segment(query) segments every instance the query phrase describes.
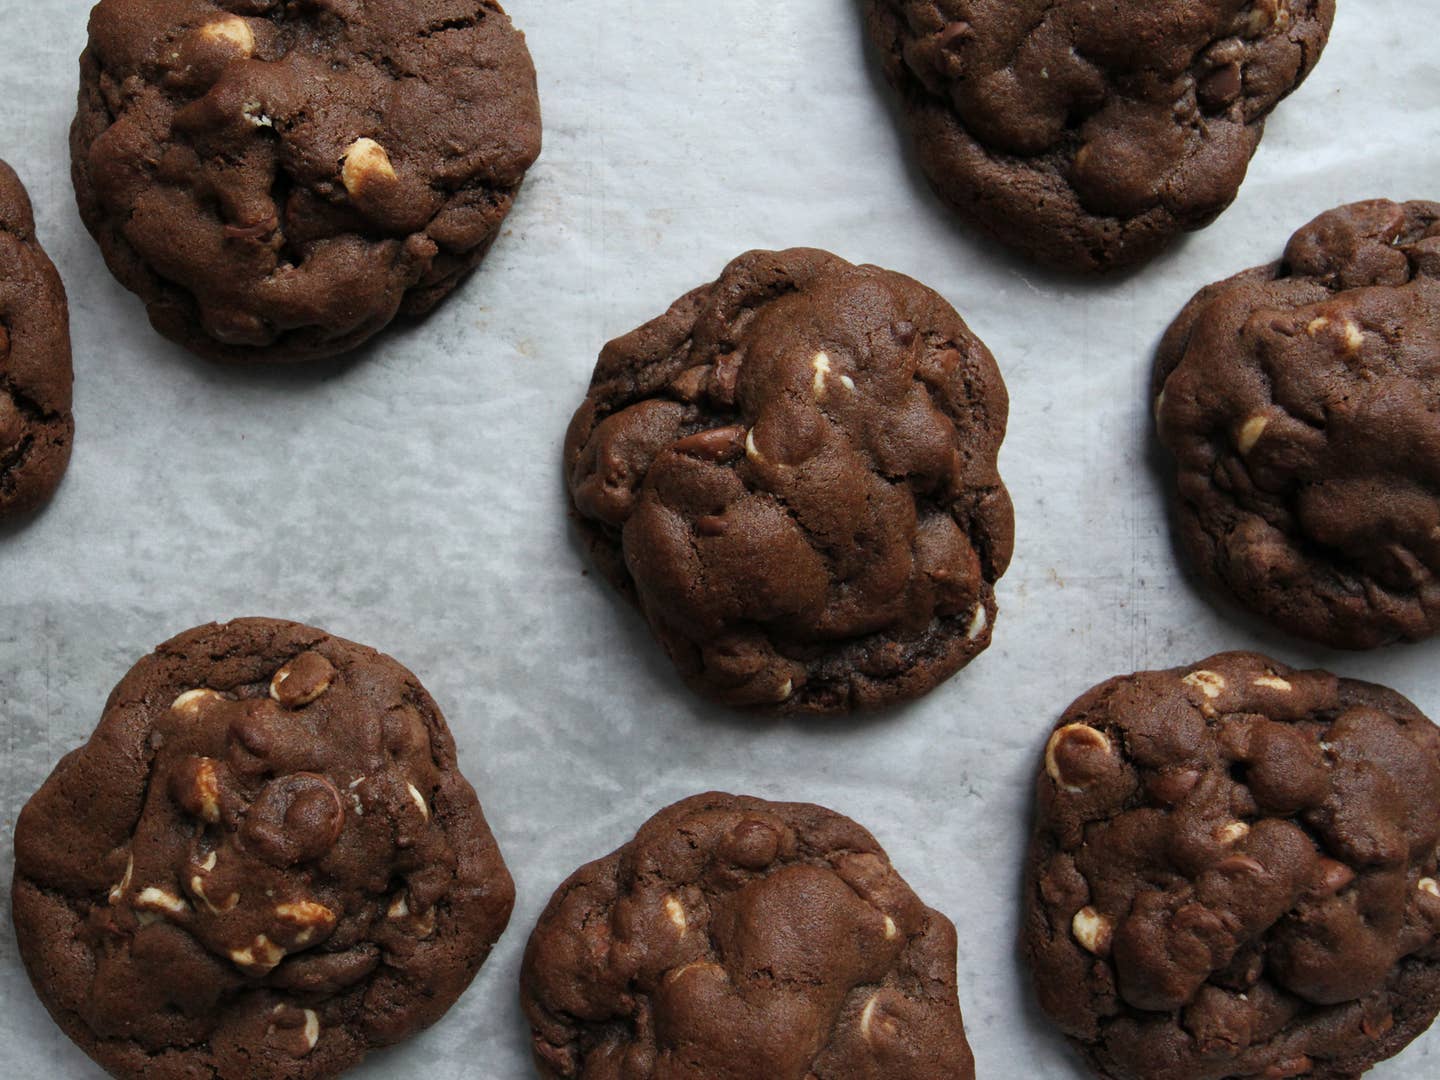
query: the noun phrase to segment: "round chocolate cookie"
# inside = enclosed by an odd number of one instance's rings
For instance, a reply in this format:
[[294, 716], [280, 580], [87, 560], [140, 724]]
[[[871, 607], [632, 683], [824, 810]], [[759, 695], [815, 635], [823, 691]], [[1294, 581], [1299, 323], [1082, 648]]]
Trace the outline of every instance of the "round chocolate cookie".
[[1161, 344], [1155, 383], [1158, 433], [1178, 464], [1176, 524], [1180, 540], [1204, 579], [1291, 633], [1337, 647], [1362, 648], [1427, 637], [1440, 629], [1440, 314], [1440, 203], [1374, 201], [1347, 206], [1323, 215], [1294, 234], [1282, 262], [1252, 270], [1204, 290], [1186, 307]]
[[586, 400], [570, 424], [564, 451], [569, 488], [583, 532], [601, 568], [640, 608], [681, 673], [697, 691], [724, 703], [798, 713], [829, 713], [914, 699], [944, 681], [989, 645], [996, 609], [993, 585], [1007, 568], [1013, 548], [1013, 512], [995, 463], [1009, 413], [1006, 389], [990, 353], [942, 297], [908, 277], [813, 249], [743, 254], [713, 283], [684, 296], [662, 317], [604, 347]]
[[1101, 1076], [1115, 1080], [1351, 1079], [1398, 1052], [1428, 1027], [1440, 1007], [1440, 731], [1409, 702], [1391, 690], [1318, 671], [1298, 672], [1256, 654], [1230, 652], [1192, 667], [1113, 679], [1079, 698], [1049, 738], [1038, 783], [1036, 824], [1029, 858], [1023, 938], [1041, 1005]]
[[200, 354], [227, 360], [303, 360], [352, 350], [401, 314], [423, 315], [459, 284], [489, 249], [540, 146], [540, 117], [534, 71], [524, 40], [495, 0], [101, 0], [92, 12], [71, 139], [73, 176], [81, 213], [117, 279], [143, 299], [159, 332]]
[[36, 238], [32, 207], [21, 181], [7, 164], [0, 160], [0, 520], [34, 510], [50, 498], [63, 477], [70, 458], [74, 427], [72, 412], [72, 368], [67, 301], [61, 280]]
[[1060, 268], [1094, 273], [1148, 260], [1178, 234], [1210, 224], [1234, 200], [1273, 108], [1303, 81], [1322, 54], [1334, 16], [1335, 0], [1160, 0], [1096, 3], [1091, 0], [866, 0], [870, 33], [899, 97], [923, 168], [940, 197], [970, 221], [1034, 259]]
[[956, 932], [946, 917], [925, 907], [891, 866], [875, 839], [853, 821], [821, 807], [712, 793], [687, 799], [657, 814], [620, 850], [579, 870], [555, 893], [529, 940], [522, 969], [522, 1004], [531, 1025], [536, 1069], [547, 1080], [650, 1080], [657, 1077], [735, 1080], [971, 1080], [976, 1075], [956, 993]]
[[116, 1077], [304, 1080], [335, 1076], [374, 1049], [400, 1041], [438, 1019], [467, 987], [509, 919], [514, 888], [473, 790], [457, 769], [454, 742], [435, 703], [409, 671], [376, 651], [294, 623], [248, 618], [182, 633], [135, 666], [112, 694], [91, 741], [66, 757], [21, 813], [15, 833], [14, 919], [22, 956], [41, 1000], [67, 1035]]

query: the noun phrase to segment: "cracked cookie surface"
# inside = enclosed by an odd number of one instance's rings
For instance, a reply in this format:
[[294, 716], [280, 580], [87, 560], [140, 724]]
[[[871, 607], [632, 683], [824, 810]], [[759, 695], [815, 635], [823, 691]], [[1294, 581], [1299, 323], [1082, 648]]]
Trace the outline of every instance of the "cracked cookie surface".
[[72, 365], [66, 294], [59, 276], [37, 240], [31, 204], [19, 177], [0, 160], [0, 521], [35, 510], [50, 498], [62, 480], [70, 459], [74, 428], [72, 409]]
[[488, 251], [541, 144], [535, 74], [524, 40], [495, 0], [101, 0], [91, 14], [88, 46], [82, 56], [79, 104], [71, 135], [72, 171], [81, 214], [117, 278], [146, 302], [151, 321], [162, 334], [203, 355], [229, 360], [300, 360], [342, 353], [367, 340], [399, 314], [423, 315], [459, 284]]
[[471, 786], [457, 770], [454, 742], [436, 705], [412, 674], [383, 654], [292, 622], [248, 618], [194, 629], [157, 648], [118, 684], [90, 741], [64, 758], [18, 818], [12, 903], [20, 950], [40, 998], [66, 1034], [115, 1077], [306, 1080], [337, 1075], [376, 1048], [395, 1043], [438, 1019], [466, 988], [509, 920], [514, 888]]
[[811, 249], [743, 254], [713, 283], [685, 295], [662, 317], [604, 347], [586, 400], [570, 424], [563, 455], [572, 500], [591, 551], [608, 577], [638, 604], [679, 671], [698, 692], [726, 704], [790, 712], [830, 713], [918, 698], [987, 648], [996, 613], [994, 585], [1008, 566], [1013, 546], [1013, 512], [995, 463], [1007, 422], [1008, 398], [991, 354], [943, 298], [908, 277]]
[[1321, 56], [1334, 16], [1334, 0], [1164, 0], [1103, 4], [1076, 0], [866, 0], [868, 26], [890, 83], [896, 88], [923, 168], [940, 197], [967, 219], [1035, 260], [1074, 271], [1105, 271], [1150, 259], [1177, 234], [1208, 225], [1234, 200], [1273, 108], [1302, 82]]
[[530, 939], [522, 970], [522, 1002], [531, 1026], [536, 1067], [546, 1079], [680, 1080], [973, 1080], [975, 1073], [956, 993], [956, 933], [946, 917], [925, 907], [895, 871], [873, 837], [851, 820], [821, 807], [712, 793], [687, 799], [658, 813], [618, 852], [581, 868], [555, 893]]
[[1201, 291], [1180, 315], [1160, 346], [1155, 377], [1158, 433], [1178, 464], [1176, 526], [1182, 545], [1204, 579], [1291, 633], [1336, 647], [1363, 648], [1428, 637], [1440, 629], [1440, 252], [1440, 203], [1378, 201], [1350, 204], [1321, 216], [1295, 233], [1281, 262], [1249, 271]]
[[1295, 671], [1257, 654], [1230, 652], [1186, 668], [1115, 678], [1080, 697], [1049, 737], [1038, 782], [1036, 823], [1029, 856], [1023, 938], [1040, 1003], [1101, 1076], [1118, 1080], [1227, 1080], [1233, 1078], [1348, 1080], [1401, 1050], [1429, 1026], [1440, 1007], [1440, 730], [1397, 692], [1318, 671]]

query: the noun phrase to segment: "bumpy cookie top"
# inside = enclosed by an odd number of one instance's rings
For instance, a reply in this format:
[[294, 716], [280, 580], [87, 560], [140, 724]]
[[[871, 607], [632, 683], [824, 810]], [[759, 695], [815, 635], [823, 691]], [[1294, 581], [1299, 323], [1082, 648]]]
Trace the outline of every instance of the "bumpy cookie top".
[[718, 281], [688, 294], [659, 319], [606, 346], [566, 439], [565, 460], [572, 498], [598, 557], [612, 578], [633, 594], [682, 673], [703, 693], [728, 703], [824, 713], [915, 697], [947, 678], [987, 646], [996, 609], [992, 586], [1009, 565], [1014, 515], [995, 465], [1009, 410], [1005, 388], [990, 353], [942, 297], [902, 274], [848, 263], [823, 251], [746, 253], [730, 265]]
[[1352, 1077], [1401, 1048], [1427, 1027], [1440, 1005], [1440, 730], [1395, 692], [1320, 672], [1296, 672], [1255, 654], [1233, 653], [1211, 658], [1194, 667], [1114, 679], [1086, 694], [1068, 711], [1046, 745], [1030, 869], [1025, 941], [1042, 1005], [1104, 1076], [1150, 1080], [1217, 1080], [1234, 1077]]
[[1234, 200], [1270, 111], [1307, 76], [1324, 47], [1334, 15], [1334, 0], [1152, 0], [1102, 4], [1079, 0], [869, 0], [871, 29], [892, 82], [901, 90], [925, 167], [941, 194], [1008, 242], [1047, 262], [1075, 269], [1108, 269], [1149, 258], [1175, 233], [1207, 224]]
[[228, 359], [291, 359], [341, 352], [377, 332], [401, 309], [418, 314], [448, 292], [488, 249], [539, 146], [540, 122], [534, 72], [523, 38], [494, 0], [102, 0], [93, 11], [71, 150], [82, 213], [121, 282], [147, 300], [157, 329], [196, 350]]
[[267, 620], [244, 620], [189, 631], [138, 664], [116, 689], [90, 742], [66, 757], [22, 812], [17, 826], [14, 913], [22, 951], [38, 993], [66, 1032], [116, 1076], [315, 1077], [335, 1075], [375, 1047], [394, 1042], [439, 1018], [468, 984], [508, 920], [514, 889], [469, 783], [457, 772], [453, 741], [434, 702], [409, 672], [386, 656], [304, 626]]
[[1202, 574], [1287, 630], [1331, 645], [1358, 648], [1430, 636], [1440, 625], [1440, 314], [1440, 203], [1374, 201], [1346, 206], [1323, 215], [1295, 234], [1281, 263], [1247, 272], [1201, 292], [1183, 312], [1162, 343], [1157, 370], [1159, 436], [1178, 460], [1178, 528]]
[[0, 519], [35, 509], [53, 494], [69, 462], [73, 435], [72, 372], [67, 303], [61, 280], [37, 241], [31, 205], [21, 181], [7, 164], [0, 160]]
[[529, 941], [522, 973], [522, 1002], [533, 1029], [536, 1064], [544, 1078], [686, 1077], [720, 1080], [973, 1080], [974, 1068], [956, 995], [956, 935], [950, 921], [921, 904], [868, 833], [849, 819], [819, 807], [712, 793], [686, 800], [657, 814], [621, 850], [578, 871], [556, 892]]

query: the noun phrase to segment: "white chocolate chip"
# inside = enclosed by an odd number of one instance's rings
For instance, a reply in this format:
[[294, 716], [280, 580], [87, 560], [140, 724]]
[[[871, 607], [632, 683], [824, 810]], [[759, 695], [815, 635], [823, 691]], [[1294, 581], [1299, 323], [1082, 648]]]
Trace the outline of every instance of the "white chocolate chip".
[[827, 378], [831, 371], [831, 364], [830, 359], [826, 353], [821, 350], [812, 360], [812, 366], [814, 373], [812, 384], [813, 393], [818, 397], [825, 393]]
[[[305, 653], [280, 667], [272, 677], [269, 688], [270, 697], [288, 708], [299, 709], [316, 701], [330, 688], [336, 671], [327, 659], [315, 653]], [[301, 680], [291, 684], [288, 694], [282, 689], [299, 671]]]
[[1237, 843], [1248, 835], [1251, 830], [1249, 825], [1243, 822], [1235, 821], [1217, 829], [1214, 835], [1216, 840], [1221, 844], [1230, 845]]
[[118, 904], [128, 889], [132, 880], [134, 865], [133, 853], [127, 856], [127, 864], [121, 881], [111, 888], [108, 894], [108, 900], [111, 905]]
[[1182, 678], [1182, 682], [1189, 686], [1200, 689], [1205, 696], [1212, 700], [1219, 697], [1222, 692], [1226, 689], [1227, 683], [1223, 676], [1215, 672], [1206, 670], [1198, 670]]
[[1360, 351], [1364, 343], [1364, 336], [1360, 327], [1352, 321], [1347, 319], [1344, 323], [1342, 332], [1343, 342], [1347, 352], [1352, 354]]
[[897, 926], [892, 917], [887, 914], [884, 918], [884, 934], [886, 940], [894, 940], [898, 935], [899, 931]]
[[386, 150], [377, 141], [363, 136], [350, 145], [345, 152], [341, 172], [341, 179], [347, 191], [353, 196], [360, 194], [362, 189], [377, 182], [393, 182], [397, 177]]
[[255, 44], [254, 34], [249, 24], [245, 19], [235, 16], [228, 16], [203, 25], [199, 31], [201, 36], [212, 43], [226, 45], [242, 56], [248, 57], [253, 55]]
[[278, 904], [275, 909], [275, 915], [283, 921], [302, 927], [312, 927], [335, 922], [334, 912], [324, 905], [313, 901], [303, 900]]
[[853, 379], [847, 375], [841, 375], [839, 380], [847, 392], [853, 394], [856, 390], [856, 385]]
[[179, 695], [172, 703], [170, 707], [171, 711], [187, 718], [193, 718], [198, 715], [204, 704], [216, 700], [223, 700], [222, 695], [215, 691], [201, 688], [189, 690]]
[[763, 463], [766, 461], [757, 448], [754, 438], [754, 433], [753, 428], [747, 432], [745, 440], [745, 447], [747, 458], [757, 463]]
[[233, 950], [228, 954], [233, 963], [243, 968], [256, 968], [266, 972], [272, 970], [285, 956], [284, 949], [270, 941], [266, 935], [260, 933], [250, 945], [243, 949]]
[[967, 639], [973, 641], [978, 639], [985, 631], [988, 625], [988, 610], [983, 602], [977, 606], [967, 629]]
[[1271, 422], [1268, 416], [1256, 415], [1247, 420], [1240, 430], [1238, 440], [1238, 446], [1241, 453], [1248, 455], [1258, 443]]
[[1092, 907], [1086, 906], [1077, 911], [1072, 920], [1072, 932], [1077, 941], [1088, 951], [1097, 956], [1105, 956], [1109, 953], [1113, 936], [1114, 920], [1100, 913]]
[[244, 102], [241, 112], [244, 118], [255, 127], [274, 127], [273, 119], [264, 112], [262, 104], [257, 101]]
[[1105, 753], [1111, 752], [1113, 744], [1105, 733], [1084, 724], [1076, 723], [1064, 726], [1054, 732], [1047, 743], [1045, 754], [1045, 765], [1047, 773], [1062, 790], [1072, 794], [1082, 792], [1085, 788], [1074, 784], [1062, 774], [1058, 751], [1065, 742], [1081, 741]]
[[782, 703], [786, 701], [793, 695], [794, 689], [793, 679], [788, 678], [780, 686], [777, 690], [777, 695], [776, 699], [777, 703]]
[[870, 1040], [874, 1012], [878, 1002], [878, 994], [874, 994], [867, 1001], [861, 1012], [860, 1023], [861, 1036]]
[[1249, 37], [1257, 37], [1273, 26], [1283, 27], [1288, 21], [1288, 11], [1281, 7], [1280, 0], [1257, 0], [1247, 15], [1243, 28], [1244, 34]]
[[432, 906], [422, 915], [416, 916], [414, 924], [417, 932], [417, 936], [423, 939], [430, 937], [435, 931], [436, 923], [436, 909]]
[[320, 1033], [320, 1026], [317, 1013], [312, 1009], [304, 1009], [305, 1022], [303, 1032], [306, 1054], [317, 1045]]
[[1154, 418], [1158, 427], [1166, 398], [1166, 394], [1163, 389], [1156, 398], [1154, 403], [1153, 410]]
[[387, 917], [393, 919], [400, 919], [409, 916], [409, 910], [406, 893], [399, 893], [392, 901], [387, 910]]
[[682, 936], [686, 934], [688, 924], [684, 907], [677, 897], [671, 896], [666, 898], [664, 904], [668, 918], [679, 931]]
[[411, 798], [421, 813], [424, 818], [428, 821], [430, 817], [430, 809], [423, 795], [413, 784], [407, 782], [407, 788]]
[[1426, 877], [1419, 880], [1418, 885], [1418, 890], [1440, 899], [1440, 884], [1435, 879]]
[[141, 890], [134, 901], [135, 907], [156, 911], [164, 911], [174, 914], [182, 914], [190, 909], [183, 899], [161, 888], [151, 886]]
[[211, 851], [200, 865], [202, 870], [208, 873], [214, 869], [218, 861], [218, 853], [215, 851]]
[[1254, 686], [1285, 692], [1290, 692], [1293, 688], [1291, 683], [1277, 675], [1270, 674], [1254, 679]]
[[[199, 875], [191, 875], [190, 886], [192, 893], [199, 897], [211, 914], [219, 915], [231, 911], [238, 905], [240, 898], [238, 893], [232, 893], [222, 902], [217, 905], [209, 897], [205, 890], [203, 877]], [[206, 867], [207, 872], [213, 865], [213, 860], [210, 867]], [[212, 852], [212, 861], [214, 857]]]
[[195, 772], [196, 798], [200, 811], [200, 818], [210, 824], [217, 824], [220, 820], [219, 785], [215, 761], [208, 758], [201, 758], [197, 764]]
[[1312, 337], [1316, 337], [1330, 325], [1330, 320], [1326, 317], [1321, 316], [1314, 319], [1307, 325], [1307, 333]]

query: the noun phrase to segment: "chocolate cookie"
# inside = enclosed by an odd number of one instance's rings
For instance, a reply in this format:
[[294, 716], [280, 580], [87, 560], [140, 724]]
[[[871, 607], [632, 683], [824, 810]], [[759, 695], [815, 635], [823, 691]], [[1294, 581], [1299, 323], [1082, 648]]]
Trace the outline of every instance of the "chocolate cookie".
[[1234, 200], [1273, 108], [1302, 82], [1321, 56], [1334, 16], [1334, 0], [1160, 0], [1098, 4], [1090, 0], [866, 0], [869, 30], [899, 97], [924, 170], [941, 198], [969, 220], [1038, 261], [1073, 271], [1104, 271], [1148, 260], [1181, 232], [1211, 223]]
[[687, 294], [660, 318], [604, 347], [586, 400], [570, 424], [564, 452], [570, 490], [583, 532], [606, 575], [637, 602], [678, 669], [696, 690], [726, 704], [823, 714], [901, 701], [927, 693], [989, 645], [996, 609], [993, 586], [1009, 565], [1013, 543], [1013, 513], [995, 464], [1007, 421], [1007, 392], [990, 353], [943, 298], [908, 277], [811, 249], [749, 253], [732, 262], [718, 281]]
[[1178, 461], [1176, 525], [1180, 539], [1203, 578], [1292, 633], [1337, 647], [1362, 648], [1427, 637], [1440, 629], [1440, 218], [1440, 203], [1374, 201], [1332, 210], [1294, 234], [1282, 262], [1255, 269], [1205, 289], [1186, 307], [1161, 344], [1156, 379], [1159, 437]]
[[58, 274], [38, 242], [30, 200], [19, 178], [7, 164], [0, 160], [0, 520], [33, 510], [50, 498], [63, 477], [70, 458], [74, 427], [72, 412], [72, 367], [66, 295]]
[[401, 314], [426, 314], [478, 264], [492, 243], [540, 146], [540, 119], [534, 72], [524, 40], [495, 0], [101, 0], [91, 14], [88, 47], [82, 56], [78, 113], [71, 131], [72, 170], [81, 213], [117, 279], [143, 299], [159, 332], [200, 354], [227, 360], [301, 360], [352, 350]]
[[437, 1020], [467, 987], [509, 919], [514, 894], [511, 880], [472, 789], [457, 769], [454, 742], [436, 705], [410, 671], [371, 649], [292, 623], [250, 618], [182, 633], [135, 666], [112, 694], [91, 741], [66, 757], [21, 813], [15, 833], [14, 918], [21, 952], [35, 988], [61, 1029], [115, 1077], [231, 1079], [327, 1078]]
[[1228, 1080], [1234, 1078], [1348, 1080], [1398, 1052], [1427, 1028], [1440, 1008], [1440, 729], [1394, 691], [1316, 671], [1298, 672], [1256, 654], [1229, 653], [1186, 668], [1114, 679], [1085, 694], [1065, 715], [1046, 745], [1028, 873], [1023, 939], [1041, 1004], [1101, 1076], [1118, 1080]]
[[946, 917], [925, 907], [890, 865], [886, 854], [861, 826], [824, 808], [712, 793], [687, 799], [655, 815], [620, 851], [580, 869], [555, 893], [530, 939], [522, 968], [522, 1003], [531, 1025], [536, 1066], [542, 1078], [694, 1078], [702, 1080], [973, 1080], [975, 1073], [956, 994], [956, 932]]

